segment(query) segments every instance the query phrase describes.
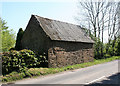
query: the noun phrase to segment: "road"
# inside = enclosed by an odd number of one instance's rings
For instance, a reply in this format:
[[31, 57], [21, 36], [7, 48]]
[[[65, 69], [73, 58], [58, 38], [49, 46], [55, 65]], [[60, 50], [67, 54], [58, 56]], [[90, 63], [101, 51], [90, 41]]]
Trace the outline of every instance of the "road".
[[17, 81], [16, 80], [15, 84], [83, 84], [88, 85], [97, 83], [108, 84], [117, 84], [119, 83], [118, 76], [119, 75], [120, 75], [119, 73], [118, 75], [118, 63], [120, 63], [118, 60], [116, 60], [114, 61], [105, 63], [92, 66], [84, 68], [74, 70], [70, 71], [67, 71], [55, 74], [39, 77], [38, 78], [28, 79]]

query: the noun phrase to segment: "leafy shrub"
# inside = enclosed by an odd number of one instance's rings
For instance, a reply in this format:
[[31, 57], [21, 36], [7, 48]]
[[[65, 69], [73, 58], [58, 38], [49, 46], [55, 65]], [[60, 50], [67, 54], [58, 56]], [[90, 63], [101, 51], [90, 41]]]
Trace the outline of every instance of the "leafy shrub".
[[[21, 73], [13, 72], [8, 75], [2, 77], [2, 82], [5, 82], [18, 80], [22, 79], [27, 76], [24, 74], [24, 72]], [[14, 75], [14, 73], [15, 73], [15, 74]]]
[[8, 82], [8, 78], [6, 77], [2, 77], [2, 82]]
[[32, 51], [31, 50], [23, 49], [25, 50], [15, 51], [17, 50], [12, 50], [9, 52], [3, 53], [2, 58], [2, 72], [3, 76], [5, 74], [7, 74], [13, 71], [21, 72], [22, 71], [26, 71], [28, 67], [29, 68], [40, 67], [42, 62], [43, 65], [44, 62], [48, 62], [46, 61], [46, 57], [44, 56], [40, 56], [36, 54]]
[[118, 56], [120, 56], [120, 37], [118, 40], [117, 51], [116, 51]]
[[109, 54], [104, 54], [104, 57], [107, 58], [111, 57], [111, 55]]
[[21, 62], [21, 66], [29, 68], [27, 67], [33, 67], [37, 65], [37, 60], [38, 60], [35, 53], [34, 52], [30, 50], [25, 49], [20, 51], [21, 56], [19, 57], [22, 57], [18, 60], [22, 60], [19, 62]]

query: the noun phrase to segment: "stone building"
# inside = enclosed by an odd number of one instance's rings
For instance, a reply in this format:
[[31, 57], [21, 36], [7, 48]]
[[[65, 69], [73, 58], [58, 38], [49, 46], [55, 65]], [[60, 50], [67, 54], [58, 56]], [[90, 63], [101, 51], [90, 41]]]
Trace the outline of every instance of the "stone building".
[[22, 41], [22, 49], [30, 49], [40, 54], [45, 53], [47, 54], [48, 62], [48, 67], [62, 67], [68, 65], [79, 64], [85, 62], [93, 61], [94, 53], [93, 46], [94, 42], [86, 33], [83, 28], [80, 27], [80, 26], [68, 23], [59, 21], [46, 18], [41, 17], [36, 15], [32, 15], [30, 20], [27, 26], [25, 31], [21, 43]]

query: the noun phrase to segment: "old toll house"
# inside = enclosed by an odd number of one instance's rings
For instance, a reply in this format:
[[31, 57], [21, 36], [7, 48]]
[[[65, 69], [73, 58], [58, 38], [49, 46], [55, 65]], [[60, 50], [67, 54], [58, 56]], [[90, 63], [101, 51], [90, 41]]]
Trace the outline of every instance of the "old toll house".
[[39, 53], [40, 54], [45, 53], [47, 54], [48, 62], [48, 67], [62, 67], [67, 65], [71, 65], [78, 64], [85, 62], [93, 61], [94, 53], [93, 46], [94, 42], [85, 32], [80, 26], [64, 22], [59, 21], [46, 18], [41, 17], [36, 15], [32, 15], [30, 20], [27, 26], [22, 39], [22, 48], [25, 49], [30, 49]]

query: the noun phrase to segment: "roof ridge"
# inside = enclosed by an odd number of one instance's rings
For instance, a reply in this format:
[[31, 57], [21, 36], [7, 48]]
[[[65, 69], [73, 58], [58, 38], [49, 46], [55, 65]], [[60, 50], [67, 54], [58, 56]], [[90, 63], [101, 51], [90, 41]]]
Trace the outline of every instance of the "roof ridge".
[[49, 20], [58, 21], [56, 22], [61, 22], [65, 23], [70, 24], [81, 27], [82, 28], [80, 25], [67, 22], [66, 22], [59, 20], [54, 19], [41, 16], [31, 14], [33, 15], [31, 16], [34, 16], [42, 18]]

